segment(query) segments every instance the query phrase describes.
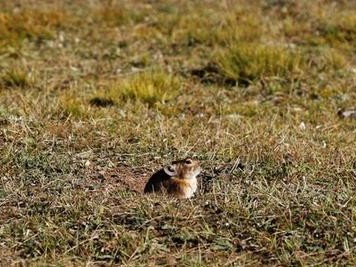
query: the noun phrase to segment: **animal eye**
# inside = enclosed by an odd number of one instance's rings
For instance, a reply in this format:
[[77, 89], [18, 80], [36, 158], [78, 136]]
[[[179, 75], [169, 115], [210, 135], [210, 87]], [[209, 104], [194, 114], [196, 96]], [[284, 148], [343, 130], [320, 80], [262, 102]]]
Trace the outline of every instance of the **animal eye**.
[[186, 159], [185, 162], [185, 164], [189, 165], [192, 164], [192, 160], [190, 159]]

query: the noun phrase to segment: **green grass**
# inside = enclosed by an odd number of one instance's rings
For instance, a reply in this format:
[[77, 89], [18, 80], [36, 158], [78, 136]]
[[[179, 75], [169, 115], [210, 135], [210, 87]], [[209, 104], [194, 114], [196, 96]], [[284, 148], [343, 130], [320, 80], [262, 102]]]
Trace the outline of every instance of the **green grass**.
[[219, 53], [216, 60], [222, 71], [227, 77], [244, 81], [254, 81], [258, 79], [262, 79], [265, 77], [280, 77], [284, 78], [289, 76], [293, 76], [294, 73], [298, 73], [305, 63], [305, 59], [298, 52], [273, 46], [267, 46], [251, 43], [236, 43], [238, 44], [233, 44], [225, 51]]
[[[352, 266], [356, 264], [355, 198], [356, 188], [355, 118], [340, 118], [338, 111], [355, 109], [355, 6], [352, 1], [178, 1], [101, 1], [86, 3], [79, 1], [54, 2], [45, 0], [38, 4], [20, 1], [1, 1], [0, 9], [0, 265], [67, 266], [108, 265], [141, 266]], [[183, 201], [161, 196], [145, 196], [140, 191], [151, 174], [169, 162], [187, 156], [199, 158], [204, 171], [199, 177], [199, 189], [196, 197]]]
[[109, 97], [118, 101], [138, 100], [151, 106], [157, 103], [164, 103], [167, 101], [171, 100], [178, 95], [181, 85], [180, 80], [172, 75], [168, 74], [161, 70], [150, 70], [142, 73], [134, 74], [125, 80], [114, 83], [108, 90], [109, 92], [107, 93]]
[[31, 73], [26, 73], [26, 71], [25, 70], [17, 69], [12, 69], [3, 74], [1, 78], [0, 79], [0, 84], [1, 84], [3, 88], [23, 88], [23, 89], [27, 88], [27, 89], [34, 85], [34, 80], [33, 73], [31, 76]]

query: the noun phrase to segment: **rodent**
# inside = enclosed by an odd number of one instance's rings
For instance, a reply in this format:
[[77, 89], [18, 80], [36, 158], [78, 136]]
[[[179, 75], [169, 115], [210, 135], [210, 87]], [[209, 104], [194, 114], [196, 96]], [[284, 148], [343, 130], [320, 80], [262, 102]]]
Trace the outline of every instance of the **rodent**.
[[169, 165], [159, 170], [151, 176], [146, 185], [144, 189], [144, 193], [166, 193], [181, 199], [187, 198], [191, 198], [197, 190], [197, 177], [200, 173], [202, 169], [201, 169], [199, 161], [189, 158], [180, 160], [174, 161]]

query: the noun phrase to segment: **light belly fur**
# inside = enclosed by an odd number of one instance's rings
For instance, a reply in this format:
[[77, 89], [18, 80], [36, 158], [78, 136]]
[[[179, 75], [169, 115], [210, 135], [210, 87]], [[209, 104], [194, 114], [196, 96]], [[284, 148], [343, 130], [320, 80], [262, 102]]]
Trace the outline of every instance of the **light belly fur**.
[[188, 198], [192, 197], [197, 189], [197, 180], [195, 177], [194, 179], [190, 179], [187, 181], [185, 181], [185, 188], [184, 186], [185, 197]]

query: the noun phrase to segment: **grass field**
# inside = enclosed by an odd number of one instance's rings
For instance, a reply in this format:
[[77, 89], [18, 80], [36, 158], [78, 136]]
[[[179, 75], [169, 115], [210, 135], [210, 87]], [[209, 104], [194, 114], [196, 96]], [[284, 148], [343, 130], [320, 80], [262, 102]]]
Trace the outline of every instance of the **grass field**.
[[[92, 0], [56, 1], [15, 0], [0, 2], [0, 267], [12, 264], [38, 266], [103, 266], [110, 265], [145, 266], [356, 266], [356, 118], [340, 116], [340, 110], [356, 109], [356, 2], [352, 0], [332, 1], [285, 0], [165, 1]], [[189, 155], [201, 160], [203, 171], [199, 178], [199, 192], [193, 199], [180, 201], [164, 196], [145, 196], [141, 191], [145, 182], [154, 171], [172, 161]]]

